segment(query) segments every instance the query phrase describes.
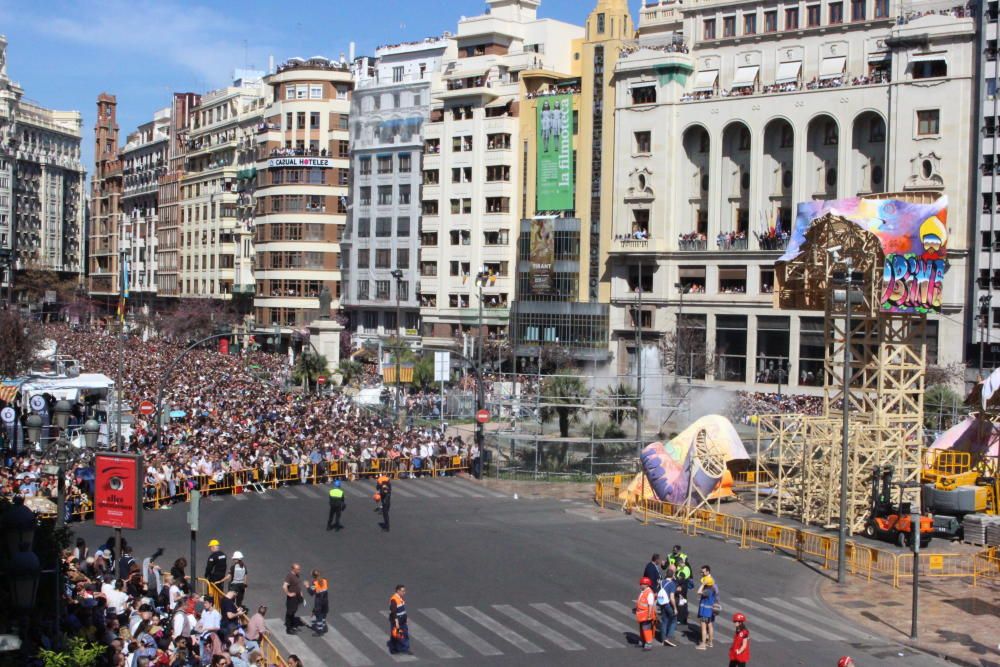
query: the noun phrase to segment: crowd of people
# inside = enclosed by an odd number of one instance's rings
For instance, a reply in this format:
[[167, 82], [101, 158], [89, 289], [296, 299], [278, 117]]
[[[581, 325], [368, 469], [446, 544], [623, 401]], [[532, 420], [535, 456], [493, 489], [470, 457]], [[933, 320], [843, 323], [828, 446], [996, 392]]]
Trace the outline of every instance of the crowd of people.
[[819, 415], [823, 413], [824, 398], [820, 396], [782, 394], [763, 392], [737, 392], [729, 406], [729, 410], [732, 420], [748, 425], [753, 424], [756, 415], [773, 414], [788, 414]]

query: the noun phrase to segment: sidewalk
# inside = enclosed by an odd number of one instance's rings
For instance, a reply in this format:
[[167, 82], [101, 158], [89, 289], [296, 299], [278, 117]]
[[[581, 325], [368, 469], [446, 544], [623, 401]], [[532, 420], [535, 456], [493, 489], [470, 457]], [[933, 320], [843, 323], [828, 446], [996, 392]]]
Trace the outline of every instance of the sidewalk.
[[[516, 493], [523, 497], [546, 497], [559, 499], [580, 500], [592, 503], [594, 495], [594, 482], [569, 482], [519, 481], [501, 480], [484, 476], [479, 482], [489, 488], [512, 495]], [[474, 479], [470, 475], [468, 479]]]
[[[914, 644], [916, 648], [960, 664], [978, 667], [1000, 667], [1000, 582], [981, 582], [975, 588], [961, 579], [922, 579], [920, 589], [919, 638]], [[824, 581], [819, 589], [823, 599], [833, 609], [856, 624], [894, 641], [909, 643], [912, 589], [909, 580], [897, 590], [891, 584], [873, 580], [869, 582], [857, 577], [850, 577], [844, 586], [833, 581]]]

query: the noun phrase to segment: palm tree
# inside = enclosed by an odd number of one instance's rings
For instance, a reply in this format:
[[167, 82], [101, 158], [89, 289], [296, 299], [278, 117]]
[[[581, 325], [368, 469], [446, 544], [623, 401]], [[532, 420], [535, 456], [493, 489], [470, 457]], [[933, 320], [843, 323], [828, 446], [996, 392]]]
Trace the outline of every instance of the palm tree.
[[632, 386], [624, 383], [620, 383], [605, 389], [600, 392], [602, 396], [600, 402], [601, 406], [609, 409], [609, 417], [616, 424], [620, 426], [627, 417], [635, 412], [639, 405], [638, 394]]
[[363, 365], [356, 361], [349, 359], [341, 359], [338, 369], [342, 377], [342, 385], [350, 385], [363, 375]]
[[412, 383], [421, 389], [425, 389], [434, 384], [434, 360], [433, 355], [425, 354], [418, 359], [414, 365], [414, 369]]
[[306, 351], [302, 351], [293, 369], [292, 376], [296, 382], [300, 382], [305, 386], [312, 386], [318, 378], [328, 373], [328, 362], [325, 356]]
[[560, 436], [564, 438], [568, 437], [570, 420], [581, 408], [582, 404], [589, 395], [589, 391], [583, 381], [578, 377], [570, 375], [573, 369], [564, 369], [554, 376], [548, 378], [544, 381], [541, 390], [542, 400], [545, 405], [541, 408], [542, 420], [548, 420], [554, 412], [558, 417]]

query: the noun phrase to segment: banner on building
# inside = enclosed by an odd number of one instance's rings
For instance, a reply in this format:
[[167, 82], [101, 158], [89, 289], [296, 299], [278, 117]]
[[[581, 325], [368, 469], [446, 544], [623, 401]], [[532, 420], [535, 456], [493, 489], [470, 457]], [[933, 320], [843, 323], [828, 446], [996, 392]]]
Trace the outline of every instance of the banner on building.
[[550, 294], [555, 292], [554, 279], [554, 218], [550, 216], [532, 218], [531, 225], [529, 249], [531, 294]]
[[272, 158], [268, 160], [268, 168], [287, 167], [329, 168], [333, 167], [331, 158], [319, 157], [281, 157], [277, 158]]
[[95, 525], [107, 527], [133, 529], [141, 529], [143, 489], [143, 462], [141, 456], [131, 454], [113, 453], [100, 453], [95, 456]]
[[553, 95], [538, 98], [536, 106], [537, 173], [536, 182], [536, 211], [559, 211], [575, 209], [572, 142], [573, 130], [572, 95]]
[[943, 281], [947, 266], [947, 197], [943, 196], [930, 203], [912, 202], [894, 199], [870, 199], [854, 198], [799, 203], [791, 238], [786, 251], [779, 261], [790, 261], [799, 255], [806, 240], [806, 234], [813, 221], [829, 213], [848, 220], [878, 239], [884, 254], [883, 278], [880, 306], [883, 311], [897, 313], [939, 313], [943, 296]]

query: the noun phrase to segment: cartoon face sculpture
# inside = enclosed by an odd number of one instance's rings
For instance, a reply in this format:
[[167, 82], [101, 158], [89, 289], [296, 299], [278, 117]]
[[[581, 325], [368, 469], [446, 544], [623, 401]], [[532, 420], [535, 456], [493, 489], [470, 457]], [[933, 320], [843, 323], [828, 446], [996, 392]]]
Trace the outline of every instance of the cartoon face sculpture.
[[943, 257], [944, 253], [944, 249], [947, 239], [947, 231], [943, 222], [936, 216], [931, 216], [924, 221], [920, 227], [920, 237], [924, 248], [923, 259], [938, 259]]

